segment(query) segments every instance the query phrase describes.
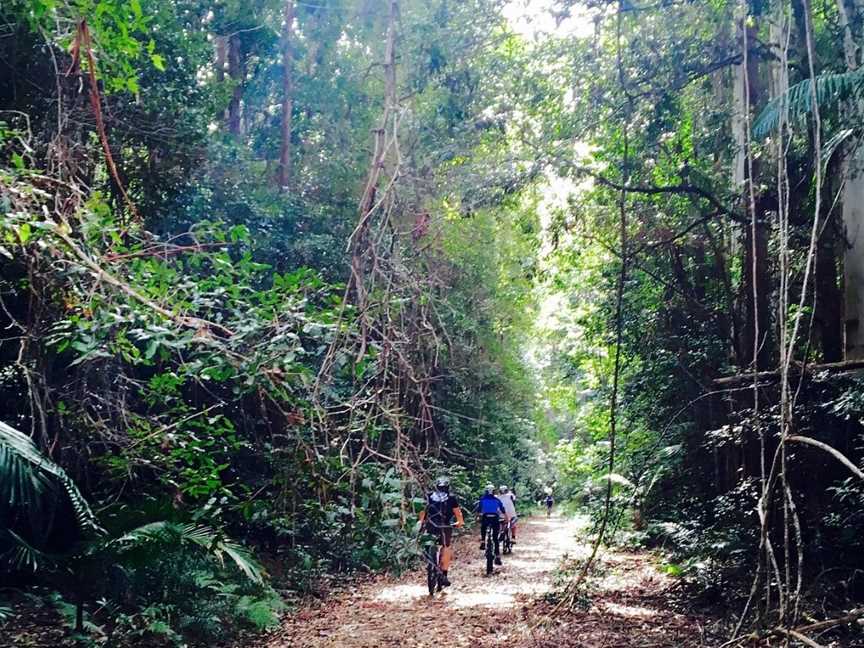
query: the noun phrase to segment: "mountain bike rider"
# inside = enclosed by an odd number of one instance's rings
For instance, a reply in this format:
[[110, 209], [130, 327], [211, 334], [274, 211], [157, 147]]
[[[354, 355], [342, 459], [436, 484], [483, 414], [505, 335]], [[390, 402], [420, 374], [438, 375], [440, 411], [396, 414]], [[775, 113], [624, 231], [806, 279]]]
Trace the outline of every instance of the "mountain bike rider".
[[547, 511], [547, 518], [551, 515], [552, 508], [554, 503], [554, 499], [551, 493], [552, 492], [548, 492], [545, 498], [545, 504]]
[[515, 506], [515, 496], [506, 485], [502, 485], [499, 490], [498, 499], [502, 502], [505, 511], [509, 519], [511, 538], [512, 542], [516, 542], [516, 522], [518, 518]]
[[450, 494], [450, 482], [446, 477], [439, 477], [436, 482], [434, 491], [428, 496], [425, 509], [421, 512], [419, 518], [421, 529], [436, 537], [438, 543], [443, 547], [440, 566], [443, 576], [441, 584], [448, 587], [451, 583], [448, 578], [448, 572], [452, 557], [452, 533], [453, 527], [461, 527], [464, 523], [463, 515], [456, 497]]
[[499, 516], [503, 515], [506, 523], [509, 523], [509, 517], [503, 504], [495, 495], [495, 490], [494, 485], [488, 484], [485, 488], [484, 493], [477, 503], [475, 510], [480, 517], [481, 521], [481, 539], [480, 548], [485, 550], [485, 538], [487, 529], [491, 528], [494, 544], [495, 564], [501, 565], [500, 550], [500, 521]]

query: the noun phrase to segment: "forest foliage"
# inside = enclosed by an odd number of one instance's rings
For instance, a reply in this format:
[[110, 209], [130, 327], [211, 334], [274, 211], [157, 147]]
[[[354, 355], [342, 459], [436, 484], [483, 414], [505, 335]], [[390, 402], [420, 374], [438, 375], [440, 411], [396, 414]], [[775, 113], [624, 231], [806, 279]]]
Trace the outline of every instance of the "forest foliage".
[[417, 554], [411, 529], [428, 481], [443, 471], [466, 498], [487, 480], [509, 484], [529, 499], [554, 482], [557, 497], [590, 507], [617, 540], [662, 547], [669, 567], [742, 612], [741, 622], [795, 627], [804, 585], [836, 569], [846, 590], [830, 594], [831, 609], [861, 597], [862, 487], [853, 470], [862, 461], [859, 296], [864, 284], [854, 230], [864, 187], [858, 182], [860, 131], [862, 9], [847, 2], [543, 2], [379, 0], [219, 0], [13, 0], [0, 7], [0, 488], [2, 569], [23, 582], [43, 582], [79, 630], [104, 643], [140, 637], [205, 641], [232, 628], [272, 626], [288, 600], [334, 573], [405, 568]]
[[[215, 636], [234, 626], [264, 627], [276, 621], [285, 597], [310, 589], [327, 573], [404, 567], [418, 552], [410, 532], [425, 485], [443, 470], [466, 495], [484, 479], [527, 480], [533, 452], [532, 385], [523, 373], [519, 348], [530, 326], [533, 298], [530, 290], [539, 231], [531, 204], [519, 195], [528, 182], [521, 169], [500, 164], [507, 152], [507, 84], [494, 82], [497, 67], [520, 52], [493, 3], [395, 3], [389, 12], [378, 3], [174, 2], [25, 2], [4, 3], [2, 107], [2, 376], [3, 464], [4, 566], [25, 581], [33, 570], [71, 606], [76, 627], [101, 641]], [[378, 197], [389, 206], [376, 212], [371, 231], [391, 281], [389, 287], [371, 287], [361, 307], [345, 247], [356, 224], [378, 132], [393, 127]], [[70, 506], [85, 506], [92, 526], [71, 514]], [[385, 74], [389, 46], [399, 54]], [[392, 71], [398, 87], [385, 91]], [[32, 458], [37, 448], [51, 463]]]

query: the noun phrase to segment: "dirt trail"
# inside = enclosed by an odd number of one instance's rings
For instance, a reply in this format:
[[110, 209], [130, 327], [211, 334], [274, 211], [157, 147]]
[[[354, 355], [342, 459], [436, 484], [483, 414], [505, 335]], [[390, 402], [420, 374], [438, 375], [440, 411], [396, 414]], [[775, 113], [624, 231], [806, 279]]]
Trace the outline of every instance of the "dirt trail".
[[[430, 599], [420, 570], [396, 579], [382, 578], [360, 586], [355, 592], [340, 595], [291, 616], [267, 644], [267, 648], [366, 648], [396, 646], [406, 648], [513, 646], [526, 637], [545, 605], [537, 605], [538, 597], [553, 588], [553, 575], [565, 554], [572, 558], [584, 557], [588, 548], [575, 538], [580, 521], [556, 516], [523, 520], [513, 554], [504, 558], [504, 564], [490, 577], [485, 576], [485, 562], [474, 533], [464, 536], [455, 543], [455, 561], [451, 571], [452, 587]], [[569, 628], [572, 615], [534, 633], [534, 645], [611, 646], [630, 645], [627, 639], [645, 635], [647, 618], [656, 613], [659, 629], [667, 633], [670, 625], [688, 635], [692, 622], [672, 612], [646, 608], [627, 598], [625, 591], [646, 600], [667, 585], [644, 557], [622, 554], [610, 563], [609, 574], [598, 583], [598, 598], [588, 611], [578, 615], [578, 634]], [[681, 632], [668, 633], [677, 640], [667, 645], [683, 645]]]

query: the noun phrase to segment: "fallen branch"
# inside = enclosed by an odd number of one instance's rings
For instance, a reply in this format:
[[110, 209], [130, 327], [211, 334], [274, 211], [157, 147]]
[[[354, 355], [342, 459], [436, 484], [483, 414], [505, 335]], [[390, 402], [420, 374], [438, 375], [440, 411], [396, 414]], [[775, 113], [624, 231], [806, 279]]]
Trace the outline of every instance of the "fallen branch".
[[819, 448], [830, 454], [844, 465], [860, 479], [864, 480], [864, 473], [856, 466], [844, 455], [834, 448], [825, 443], [809, 437], [795, 435], [787, 436], [787, 441], [802, 443]]
[[[816, 373], [824, 371], [840, 373], [845, 371], [864, 370], [864, 360], [852, 360], [840, 362], [805, 365], [797, 362], [790, 366], [790, 372], [794, 371], [800, 373]], [[713, 383], [718, 386], [729, 385], [733, 385], [744, 382], [751, 382], [755, 379], [760, 381], [767, 379], [779, 380], [782, 372], [778, 369], [752, 373], [738, 374], [714, 379]]]
[[856, 621], [864, 617], [864, 608], [854, 609], [844, 616], [810, 624], [805, 626], [801, 626], [796, 629], [799, 632], [810, 632], [822, 630], [836, 626]]
[[206, 331], [213, 330], [219, 331], [227, 337], [233, 337], [236, 332], [220, 324], [192, 316], [179, 315], [165, 308], [142, 294], [104, 269], [82, 250], [69, 235], [65, 233], [62, 226], [55, 226], [51, 230], [69, 249], [78, 262], [90, 271], [97, 279], [113, 286], [134, 300], [166, 318], [184, 327], [193, 329], [204, 337], [209, 337]]
[[745, 635], [738, 636], [722, 644], [717, 648], [725, 648], [745, 641], [756, 642], [772, 637], [780, 637], [793, 639], [813, 648], [826, 648], [806, 636], [804, 632], [821, 631], [854, 622], [864, 617], [864, 608], [858, 608], [843, 616], [809, 624], [792, 629], [776, 628], [761, 632], [755, 632]]
[[825, 646], [814, 641], [799, 632], [792, 630], [777, 630], [778, 634], [785, 634], [789, 638], [791, 638], [813, 648], [825, 648]]

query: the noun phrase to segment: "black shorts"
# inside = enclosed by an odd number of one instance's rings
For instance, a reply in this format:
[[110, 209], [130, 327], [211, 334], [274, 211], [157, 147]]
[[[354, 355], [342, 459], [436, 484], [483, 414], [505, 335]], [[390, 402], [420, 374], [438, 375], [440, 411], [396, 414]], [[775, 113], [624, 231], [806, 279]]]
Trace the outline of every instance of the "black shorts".
[[448, 547], [452, 545], [452, 534], [453, 530], [452, 527], [435, 527], [430, 525], [427, 528], [428, 533], [436, 537], [438, 544]]

